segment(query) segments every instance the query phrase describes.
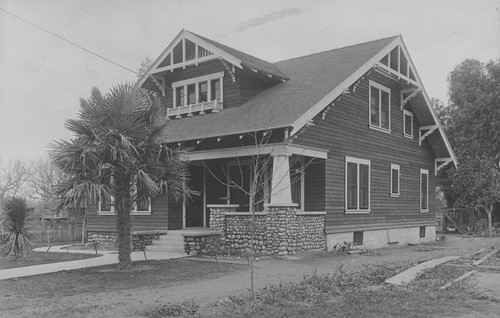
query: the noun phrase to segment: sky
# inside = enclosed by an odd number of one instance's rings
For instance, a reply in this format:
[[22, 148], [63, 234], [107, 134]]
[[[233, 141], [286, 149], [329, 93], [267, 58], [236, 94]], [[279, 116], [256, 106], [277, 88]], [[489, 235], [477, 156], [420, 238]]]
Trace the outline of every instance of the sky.
[[271, 62], [283, 60], [401, 34], [429, 96], [447, 102], [447, 74], [466, 58], [474, 58], [484, 62], [500, 58], [500, 0], [361, 0], [357, 1], [323, 0], [160, 0], [0, 0], [0, 160], [4, 162], [14, 158], [34, 159], [47, 155], [47, 146], [55, 140], [71, 138], [71, 134], [64, 128], [64, 120], [77, 117], [80, 98], [88, 98], [94, 85], [104, 92], [120, 82], [136, 82], [137, 75], [126, 69], [137, 70], [145, 57], [155, 60], [181, 30], [185, 29]]

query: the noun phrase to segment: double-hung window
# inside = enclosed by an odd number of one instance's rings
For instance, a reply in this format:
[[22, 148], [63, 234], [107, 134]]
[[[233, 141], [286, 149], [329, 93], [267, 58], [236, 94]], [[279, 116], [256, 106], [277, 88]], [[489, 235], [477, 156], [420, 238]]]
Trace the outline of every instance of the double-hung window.
[[396, 164], [391, 164], [391, 192], [390, 190], [391, 197], [399, 197], [400, 195], [400, 166]]
[[[98, 215], [115, 215], [114, 203], [115, 199], [113, 195], [103, 190], [99, 193], [98, 210]], [[111, 169], [103, 169], [102, 172], [103, 176], [102, 183], [109, 185], [113, 182], [112, 174], [111, 173]]]
[[132, 187], [132, 192], [131, 196], [134, 200], [134, 202], [132, 208], [131, 215], [151, 215], [151, 200], [147, 195], [138, 193], [135, 183]]
[[359, 158], [346, 157], [345, 162], [345, 208], [347, 213], [370, 213], [370, 168], [371, 164], [370, 160], [358, 159]]
[[390, 109], [391, 111], [390, 102], [390, 89], [375, 82], [371, 81], [369, 83], [369, 92], [370, 128], [377, 129], [386, 132], [390, 132], [391, 126], [390, 120], [391, 118]]
[[192, 105], [204, 102], [210, 102], [216, 100], [221, 104], [223, 101], [223, 87], [222, 87], [224, 72], [216, 73], [180, 81], [172, 83], [173, 95], [173, 103], [174, 107], [178, 107]]
[[403, 136], [407, 138], [413, 139], [414, 136], [413, 131], [413, 113], [409, 111], [405, 110], [403, 110]]
[[428, 178], [429, 174], [428, 170], [422, 169], [420, 171], [420, 211], [423, 212], [428, 212]]

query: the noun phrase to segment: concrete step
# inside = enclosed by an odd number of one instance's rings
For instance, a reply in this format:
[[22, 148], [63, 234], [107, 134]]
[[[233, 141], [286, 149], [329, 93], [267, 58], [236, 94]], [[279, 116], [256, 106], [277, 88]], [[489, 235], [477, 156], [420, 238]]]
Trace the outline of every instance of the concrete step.
[[185, 253], [184, 248], [183, 246], [179, 247], [180, 246], [162, 246], [150, 245], [146, 247], [146, 251], [157, 252], [170, 252]]
[[163, 235], [159, 237], [160, 238], [154, 241], [166, 241], [179, 242], [183, 242], [183, 236], [179, 235]]
[[169, 240], [155, 240], [152, 242], [152, 246], [184, 246], [184, 242], [183, 241]]

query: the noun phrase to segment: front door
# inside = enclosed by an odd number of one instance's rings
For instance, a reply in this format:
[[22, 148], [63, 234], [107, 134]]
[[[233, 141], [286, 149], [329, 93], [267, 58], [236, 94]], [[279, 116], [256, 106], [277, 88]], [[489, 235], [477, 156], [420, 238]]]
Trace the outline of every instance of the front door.
[[191, 177], [190, 188], [196, 193], [191, 196], [192, 197], [187, 199], [186, 210], [186, 214], [185, 227], [201, 227], [205, 226], [204, 221], [204, 166], [190, 166]]

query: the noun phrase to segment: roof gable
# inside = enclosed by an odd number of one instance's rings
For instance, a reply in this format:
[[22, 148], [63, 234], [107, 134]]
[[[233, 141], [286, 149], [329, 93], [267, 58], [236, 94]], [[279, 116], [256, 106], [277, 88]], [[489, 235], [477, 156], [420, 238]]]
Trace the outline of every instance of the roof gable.
[[152, 64], [145, 73], [139, 80], [139, 85], [142, 86], [148, 77], [192, 65], [197, 65], [204, 62], [216, 59], [222, 59], [239, 68], [246, 67], [256, 72], [262, 72], [266, 74], [270, 77], [276, 77], [283, 80], [289, 79], [287, 75], [281, 71], [278, 67], [271, 63], [245, 53], [226, 46], [183, 29], [175, 38]]

